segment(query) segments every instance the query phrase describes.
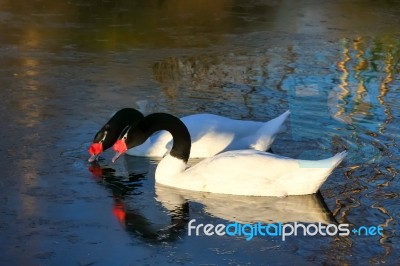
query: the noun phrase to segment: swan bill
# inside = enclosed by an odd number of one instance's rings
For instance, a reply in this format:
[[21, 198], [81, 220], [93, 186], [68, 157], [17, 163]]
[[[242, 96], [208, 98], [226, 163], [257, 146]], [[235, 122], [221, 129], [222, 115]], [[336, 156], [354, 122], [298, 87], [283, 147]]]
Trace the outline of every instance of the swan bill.
[[118, 159], [123, 153], [119, 152], [117, 152], [112, 159], [112, 163], [115, 163]]
[[95, 155], [91, 155], [89, 159], [88, 158], [88, 162], [92, 163], [93, 162], [97, 160], [99, 156], [99, 154]]

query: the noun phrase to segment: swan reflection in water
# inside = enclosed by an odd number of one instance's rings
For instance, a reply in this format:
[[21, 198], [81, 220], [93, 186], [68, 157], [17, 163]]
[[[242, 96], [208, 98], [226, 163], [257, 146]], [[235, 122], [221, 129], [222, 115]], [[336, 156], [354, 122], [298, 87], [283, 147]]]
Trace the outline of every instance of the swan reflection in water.
[[[139, 238], [146, 242], [153, 244], [168, 242], [172, 242], [184, 237], [185, 233], [185, 228], [188, 222], [189, 206], [189, 202], [184, 202], [171, 211], [165, 211], [161, 204], [154, 199], [154, 179], [145, 178], [147, 173], [151, 167], [150, 159], [143, 157], [137, 157], [125, 156], [125, 166], [129, 173], [129, 175], [117, 173], [119, 172], [111, 167], [106, 165], [102, 166], [97, 162], [91, 163], [88, 168], [96, 182], [106, 188], [111, 192], [113, 200], [112, 212], [127, 232], [136, 238]], [[135, 168], [135, 171], [130, 170]]]
[[315, 194], [308, 195], [281, 197], [265, 197], [243, 196], [210, 193], [187, 191], [156, 184], [155, 189], [157, 197], [156, 198], [168, 211], [172, 211], [184, 202], [197, 202], [203, 204], [204, 212], [210, 215], [230, 222], [249, 223], [255, 223], [259, 222], [268, 223], [276, 223], [280, 222], [285, 223], [295, 222], [310, 223], [321, 223], [326, 224], [333, 223], [338, 224], [326, 204], [322, 196], [319, 192]]
[[[276, 223], [280, 222], [285, 223], [296, 222], [309, 223], [338, 224], [319, 192], [315, 194], [298, 196], [278, 197], [260, 197], [229, 195], [190, 191], [154, 184], [154, 179], [145, 178], [150, 167], [154, 167], [148, 158], [125, 156], [125, 163], [128, 168], [135, 169], [136, 173], [130, 171], [129, 176], [118, 176], [113, 168], [105, 166], [103, 167], [96, 163], [92, 163], [89, 168], [90, 172], [95, 176], [97, 182], [110, 190], [114, 201], [112, 211], [126, 231], [134, 237], [153, 244], [157, 243], [174, 242], [187, 236], [187, 225], [191, 217], [195, 216], [198, 219], [216, 223], [213, 219], [222, 219], [228, 222], [251, 223]], [[200, 203], [203, 211], [199, 211], [190, 204]], [[139, 168], [142, 174], [137, 174]]]

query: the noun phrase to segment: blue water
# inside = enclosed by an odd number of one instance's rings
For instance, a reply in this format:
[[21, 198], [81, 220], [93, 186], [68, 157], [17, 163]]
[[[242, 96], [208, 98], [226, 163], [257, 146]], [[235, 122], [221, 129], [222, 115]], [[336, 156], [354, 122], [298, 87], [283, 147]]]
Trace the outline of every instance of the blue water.
[[[199, 1], [71, 1], [64, 3], [44, 0], [27, 3], [13, 0], [0, 3], [0, 43], [1, 125], [0, 234], [0, 260], [9, 265], [101, 265], [204, 264], [295, 265], [396, 264], [400, 241], [395, 230], [398, 219], [398, 131], [400, 72], [400, 4], [393, 1], [336, 1], [321, 3], [317, 1], [214, 1], [207, 4]], [[107, 150], [96, 166], [87, 163], [87, 149], [95, 133], [114, 112], [123, 107], [135, 107], [139, 101], [150, 103], [149, 111], [164, 111], [180, 116], [205, 112], [243, 119], [266, 121], [287, 110], [291, 111], [286, 130], [279, 135], [272, 147], [275, 153], [295, 158], [320, 159], [347, 148], [349, 155], [322, 186], [320, 195], [280, 198], [257, 198], [205, 195], [168, 189], [154, 184], [154, 175], [157, 159], [127, 157], [115, 164], [110, 163], [112, 152]], [[198, 223], [227, 224], [234, 221], [245, 223], [304, 222], [308, 224], [318, 221], [348, 223], [351, 227], [376, 226], [383, 228], [383, 236], [305, 236], [289, 237], [284, 241], [278, 237], [255, 237], [249, 242], [242, 236], [188, 236], [188, 222], [194, 218]]]

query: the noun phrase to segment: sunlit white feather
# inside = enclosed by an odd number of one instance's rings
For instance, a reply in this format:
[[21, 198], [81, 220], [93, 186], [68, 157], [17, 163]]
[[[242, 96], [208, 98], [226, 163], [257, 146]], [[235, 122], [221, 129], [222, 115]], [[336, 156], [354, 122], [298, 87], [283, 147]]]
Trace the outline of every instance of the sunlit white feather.
[[[212, 114], [200, 114], [192, 115], [181, 118], [181, 120], [187, 127], [191, 136], [192, 143], [190, 157], [193, 158], [201, 158], [210, 157], [219, 153], [230, 150], [249, 149], [264, 151], [269, 149], [278, 133], [282, 130], [283, 124], [291, 112], [287, 111], [276, 118], [266, 122], [261, 122], [241, 120], [236, 120]], [[152, 136], [145, 142], [141, 145], [127, 151], [127, 155], [138, 156], [163, 157], [170, 149], [172, 142], [172, 135], [166, 131], [160, 131]]]

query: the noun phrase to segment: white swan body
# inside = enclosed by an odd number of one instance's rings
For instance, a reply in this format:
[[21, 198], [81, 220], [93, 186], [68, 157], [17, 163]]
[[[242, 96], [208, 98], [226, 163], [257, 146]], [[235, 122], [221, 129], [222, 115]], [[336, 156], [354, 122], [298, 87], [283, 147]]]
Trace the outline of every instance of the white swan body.
[[121, 139], [116, 142], [114, 149], [117, 153], [112, 162], [128, 149], [140, 145], [155, 132], [162, 130], [167, 130], [173, 135], [173, 146], [170, 152], [161, 160], [156, 169], [155, 178], [157, 183], [182, 189], [204, 192], [250, 196], [280, 196], [313, 194], [319, 189], [333, 170], [346, 157], [346, 152], [342, 152], [328, 159], [315, 161], [292, 159], [261, 151], [249, 150], [228, 151], [206, 159], [195, 165], [185, 170], [190, 153], [191, 145], [191, 138], [188, 130], [181, 120], [171, 115], [163, 113], [157, 113], [147, 116], [134, 126], [126, 131]]
[[239, 195], [252, 196], [274, 196], [303, 195], [316, 193], [336, 166], [345, 158], [346, 152], [339, 153], [332, 157], [327, 159], [315, 161], [292, 159], [265, 152], [250, 150], [242, 150], [238, 151], [228, 151], [206, 159], [195, 165], [185, 170], [186, 164], [181, 160], [168, 154], [159, 164], [156, 170], [155, 177], [157, 183], [164, 185], [181, 189], [215, 193]]
[[[278, 117], [267, 122], [245, 121], [232, 119], [212, 114], [199, 114], [182, 117], [181, 120], [189, 130], [192, 142], [190, 158], [201, 158], [210, 157], [224, 151], [230, 150], [247, 149], [253, 149], [263, 151], [268, 150], [272, 144], [276, 136], [282, 129], [283, 124], [291, 112], [287, 111]], [[127, 151], [127, 155], [137, 156], [162, 157], [171, 149], [172, 135], [167, 131], [161, 131], [148, 138], [143, 144]]]

